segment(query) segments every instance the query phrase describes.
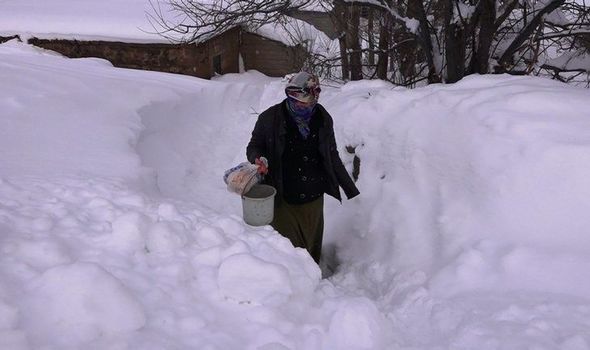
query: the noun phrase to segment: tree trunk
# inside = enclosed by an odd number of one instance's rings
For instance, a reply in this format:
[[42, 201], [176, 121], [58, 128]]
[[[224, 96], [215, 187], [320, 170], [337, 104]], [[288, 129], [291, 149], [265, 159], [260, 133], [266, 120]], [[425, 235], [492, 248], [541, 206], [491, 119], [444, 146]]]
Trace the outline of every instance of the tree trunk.
[[[393, 41], [395, 45], [395, 49], [397, 61], [397, 66], [399, 69], [401, 83], [405, 85], [416, 79], [416, 65], [419, 59], [418, 56], [418, 41], [415, 33], [410, 33], [404, 25], [392, 25], [393, 29]], [[405, 15], [411, 18], [418, 18], [418, 13], [411, 7], [407, 7]], [[398, 0], [397, 5], [398, 9], [402, 9], [404, 5], [404, 0]], [[391, 68], [395, 67], [392, 61]]]
[[446, 41], [445, 50], [446, 65], [447, 74], [446, 81], [449, 83], [453, 83], [462, 79], [465, 74], [465, 44], [464, 31], [461, 25], [456, 23], [451, 23], [446, 27], [445, 34]]
[[339, 34], [338, 40], [340, 49], [341, 70], [342, 80], [350, 80], [350, 72], [348, 56], [348, 49], [346, 37], [347, 31], [347, 14], [346, 7], [343, 3], [339, 1], [334, 1], [334, 8], [332, 16], [334, 25], [336, 28], [336, 30]]
[[462, 79], [465, 73], [465, 43], [464, 30], [461, 23], [457, 23], [454, 19], [454, 12], [455, 0], [447, 0], [445, 5], [445, 47], [446, 69], [446, 82], [453, 83]]
[[422, 0], [408, 0], [408, 16], [415, 18], [419, 21], [419, 27], [417, 36], [428, 66], [428, 83], [439, 83], [441, 80], [434, 63], [433, 48], [432, 42], [430, 36], [429, 26]]
[[477, 50], [474, 54], [474, 71], [481, 74], [485, 74], [489, 72], [489, 60], [491, 52], [490, 51], [492, 43], [496, 30], [496, 28], [494, 24], [496, 20], [496, 13], [495, 0], [480, 0], [479, 31], [479, 37]]
[[368, 50], [369, 48], [368, 57], [368, 63], [371, 67], [375, 66], [375, 47], [374, 28], [375, 14], [373, 10], [369, 8], [368, 12], [367, 29]]
[[350, 78], [350, 69], [348, 57], [348, 52], [347, 41], [345, 36], [343, 36], [339, 38], [340, 53], [341, 59], [341, 65], [342, 79], [345, 80], [349, 80]]
[[387, 72], [389, 56], [388, 54], [389, 44], [389, 39], [390, 33], [389, 29], [390, 27], [390, 23], [389, 16], [383, 16], [381, 23], [379, 39], [379, 47], [378, 60], [376, 70], [376, 74], [378, 79], [387, 80]]
[[354, 81], [363, 79], [362, 70], [362, 52], [359, 38], [360, 22], [360, 7], [357, 5], [351, 5], [349, 8], [350, 11], [349, 24], [346, 34], [347, 47], [349, 48], [350, 79]]

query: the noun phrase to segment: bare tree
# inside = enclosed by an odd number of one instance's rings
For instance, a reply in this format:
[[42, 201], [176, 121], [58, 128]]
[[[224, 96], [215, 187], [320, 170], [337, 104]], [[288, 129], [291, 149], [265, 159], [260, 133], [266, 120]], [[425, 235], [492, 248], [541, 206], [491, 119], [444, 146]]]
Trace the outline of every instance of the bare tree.
[[389, 80], [397, 84], [412, 86], [420, 82], [455, 82], [470, 74], [504, 73], [545, 75], [565, 81], [588, 74], [590, 69], [581, 64], [590, 54], [590, 12], [582, 0], [314, 0], [323, 6], [324, 10], [306, 13], [305, 8], [311, 0], [290, 1], [250, 0], [210, 0], [206, 2], [193, 0], [151, 0], [153, 9], [150, 18], [161, 34], [173, 40], [194, 42], [239, 25], [255, 28], [263, 24], [280, 21], [286, 16], [298, 18], [314, 25], [331, 38], [338, 40], [339, 53], [328, 56], [310, 49], [308, 64], [331, 76], [337, 68], [341, 79], [350, 80], [377, 78]]
[[[590, 9], [582, 2], [566, 2], [560, 9], [544, 19], [544, 31], [535, 38], [535, 43], [541, 47], [539, 57], [541, 61], [535, 74], [550, 76], [561, 81], [583, 83], [586, 87], [590, 86]], [[546, 55], [549, 51], [552, 55]]]
[[187, 43], [196, 42], [225, 31], [239, 25], [246, 25], [250, 28], [255, 29], [265, 24], [275, 22], [282, 16], [291, 11], [296, 10], [307, 5], [311, 0], [292, 1], [288, 0], [215, 0], [209, 1], [187, 0], [149, 0], [152, 11], [147, 14], [149, 20], [158, 33], [172, 41]]

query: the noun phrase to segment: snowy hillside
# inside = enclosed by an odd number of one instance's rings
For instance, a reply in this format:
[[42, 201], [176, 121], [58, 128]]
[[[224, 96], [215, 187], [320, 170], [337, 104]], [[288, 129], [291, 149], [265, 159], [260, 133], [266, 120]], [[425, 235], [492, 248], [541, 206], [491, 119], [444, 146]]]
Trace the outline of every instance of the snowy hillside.
[[69, 59], [13, 41], [0, 46], [0, 345], [0, 349], [263, 349], [554, 349], [581, 350], [590, 348], [590, 216], [590, 92], [542, 79], [505, 76], [471, 76], [454, 85], [407, 90], [374, 80], [337, 86], [325, 81], [320, 101], [333, 115], [341, 154], [350, 168], [353, 161], [343, 146], [354, 145], [361, 160], [360, 196], [351, 201], [326, 200], [326, 259], [336, 273], [326, 278], [303, 249], [297, 249], [269, 227], [255, 228], [242, 223], [240, 198], [227, 191], [221, 178], [223, 171], [245, 159], [245, 147], [258, 113], [283, 98], [283, 81], [252, 72], [207, 81], [185, 76], [113, 68], [107, 61], [92, 59]]

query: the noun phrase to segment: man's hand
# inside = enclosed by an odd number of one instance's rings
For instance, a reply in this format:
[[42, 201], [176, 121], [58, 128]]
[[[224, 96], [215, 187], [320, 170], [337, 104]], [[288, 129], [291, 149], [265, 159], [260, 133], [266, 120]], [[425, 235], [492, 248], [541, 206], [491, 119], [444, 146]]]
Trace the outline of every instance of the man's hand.
[[255, 165], [259, 166], [258, 167], [258, 172], [261, 174], [266, 175], [268, 172], [268, 160], [264, 157], [260, 157], [255, 159]]

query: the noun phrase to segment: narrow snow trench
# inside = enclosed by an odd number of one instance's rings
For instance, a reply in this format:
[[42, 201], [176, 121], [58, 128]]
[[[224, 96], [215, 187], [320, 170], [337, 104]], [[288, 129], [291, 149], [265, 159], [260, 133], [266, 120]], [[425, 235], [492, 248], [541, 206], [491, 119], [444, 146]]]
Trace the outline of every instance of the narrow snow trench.
[[[188, 94], [176, 100], [153, 102], [139, 110], [144, 129], [139, 138], [136, 148], [142, 164], [148, 171], [146, 191], [156, 188], [156, 194], [171, 200], [197, 204], [223, 215], [241, 216], [241, 200], [235, 194], [228, 192], [222, 180], [222, 176], [225, 170], [245, 160], [245, 148], [260, 109], [238, 104], [229, 104], [220, 100], [218, 106], [210, 101], [223, 95], [227, 95], [229, 91], [216, 91], [214, 87], [195, 94]], [[332, 230], [339, 230], [348, 225], [349, 220], [339, 220], [338, 216], [345, 217], [346, 212], [338, 209], [339, 202], [329, 199], [326, 204], [326, 219], [327, 223], [323, 253], [322, 268], [324, 277], [328, 277], [338, 270], [341, 263], [336, 242], [332, 241]], [[241, 97], [235, 101], [249, 100], [254, 97], [259, 99], [265, 92], [263, 87], [252, 88], [236, 84], [226, 86], [218, 86], [219, 90], [234, 90]]]
[[[187, 208], [193, 207], [204, 208], [221, 218], [226, 216], [238, 219], [241, 215], [241, 200], [237, 195], [228, 192], [222, 180], [223, 172], [228, 168], [245, 160], [245, 148], [260, 108], [220, 102], [217, 108], [210, 100], [232, 94], [227, 91], [215, 91], [215, 87], [199, 94], [190, 94], [173, 101], [153, 102], [139, 110], [144, 128], [136, 147], [143, 166], [149, 169], [150, 186], [156, 189], [155, 196]], [[320, 305], [319, 314], [330, 314], [330, 334], [347, 334], [351, 336], [328, 336], [327, 341], [337, 348], [381, 349], [386, 347], [390, 337], [387, 333], [392, 327], [387, 319], [387, 310], [380, 310], [377, 303], [364, 292], [365, 286], [360, 285], [366, 280], [357, 280], [355, 271], [340, 270], [336, 244], [327, 240], [323, 250], [325, 258], [322, 263], [322, 274], [330, 279], [324, 279], [313, 290], [309, 290], [310, 303]], [[243, 283], [234, 287], [240, 293], [261, 293], [256, 296], [247, 296], [256, 299], [273, 299], [280, 296], [285, 285], [310, 283], [301, 278], [283, 282], [283, 274], [276, 274], [276, 287], [271, 286], [268, 290], [248, 286], [248, 274], [240, 264], [252, 265], [246, 260], [237, 261], [231, 277], [231, 283]], [[273, 232], [267, 244], [278, 244], [284, 254], [304, 257], [305, 263], [295, 269], [318, 269], [303, 249], [294, 249], [286, 239]], [[218, 89], [233, 89], [236, 94], [243, 95], [235, 101], [249, 101], [253, 96], [259, 99], [264, 89], [232, 84]], [[253, 267], [263, 274], [270, 271], [259, 266]], [[274, 266], [277, 261], [269, 260], [265, 264]], [[263, 296], [274, 292], [278, 294], [271, 298]], [[339, 204], [334, 200], [326, 210]], [[326, 231], [326, 238], [330, 237], [330, 226]], [[307, 322], [314, 324], [314, 320], [303, 320], [303, 325]], [[286, 318], [296, 315], [303, 311], [299, 310]], [[256, 281], [260, 276], [249, 276]], [[273, 230], [266, 227], [268, 234]], [[290, 302], [285, 308], [291, 309]], [[294, 299], [293, 304], [301, 302]], [[294, 268], [289, 262], [289, 269]]]

